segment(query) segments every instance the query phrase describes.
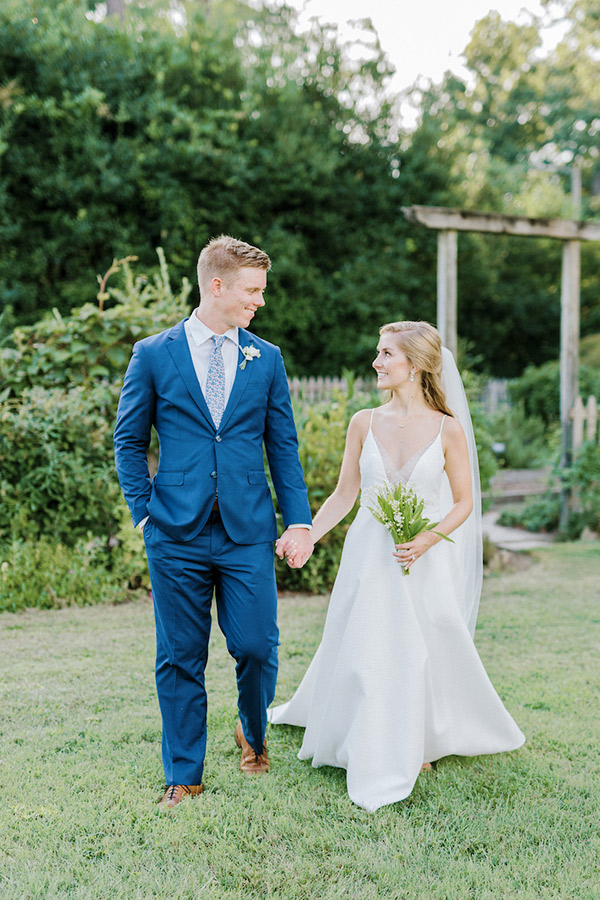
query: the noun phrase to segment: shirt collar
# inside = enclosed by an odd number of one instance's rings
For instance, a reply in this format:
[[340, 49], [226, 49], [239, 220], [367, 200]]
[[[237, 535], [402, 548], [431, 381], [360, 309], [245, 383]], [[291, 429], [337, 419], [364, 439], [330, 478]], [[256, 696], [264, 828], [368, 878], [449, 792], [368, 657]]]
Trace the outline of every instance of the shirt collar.
[[[189, 333], [193, 339], [196, 346], [199, 346], [212, 338], [214, 332], [199, 319], [197, 314], [197, 310], [194, 310], [187, 322]], [[239, 347], [238, 327], [234, 326], [225, 333], [225, 337], [233, 341], [235, 345]]]

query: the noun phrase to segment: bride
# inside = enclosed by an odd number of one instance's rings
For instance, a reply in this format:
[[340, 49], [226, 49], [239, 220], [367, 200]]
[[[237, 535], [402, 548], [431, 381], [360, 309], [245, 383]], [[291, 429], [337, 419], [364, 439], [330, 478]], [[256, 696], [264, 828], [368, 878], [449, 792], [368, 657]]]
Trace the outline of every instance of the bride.
[[[360, 411], [351, 419], [337, 487], [316, 515], [312, 531], [315, 543], [349, 513], [361, 491], [360, 509], [347, 534], [320, 645], [294, 697], [269, 712], [270, 721], [306, 727], [299, 756], [316, 766], [327, 765], [346, 768], [349, 798], [370, 812], [409, 796], [420, 772], [442, 757], [452, 754], [470, 756], [514, 750], [525, 738], [501, 702], [488, 677], [472, 641], [482, 580], [480, 493], [476, 453], [470, 417], [462, 383], [451, 353], [442, 348], [438, 331], [426, 322], [396, 322], [381, 327], [375, 362], [378, 388], [390, 392], [390, 399], [377, 409]], [[425, 501], [424, 515], [437, 524], [436, 531], [452, 536], [452, 543], [429, 530], [407, 542], [394, 546], [392, 536], [370, 511], [372, 489], [400, 480]]]

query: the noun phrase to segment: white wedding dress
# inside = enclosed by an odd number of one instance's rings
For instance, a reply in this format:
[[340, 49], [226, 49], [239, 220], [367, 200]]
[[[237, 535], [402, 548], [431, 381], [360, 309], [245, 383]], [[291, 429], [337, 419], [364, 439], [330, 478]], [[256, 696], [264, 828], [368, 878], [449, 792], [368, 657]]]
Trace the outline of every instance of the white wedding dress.
[[387, 481], [404, 481], [425, 501], [425, 515], [433, 522], [439, 521], [444, 464], [441, 435], [444, 419], [438, 435], [397, 471], [370, 427], [360, 456], [361, 506], [347, 534], [320, 645], [292, 700], [270, 710], [270, 722], [306, 727], [299, 759], [312, 759], [312, 766], [330, 765], [347, 769], [348, 796], [358, 805], [370, 811], [408, 797], [424, 764], [451, 754], [473, 756], [517, 749], [525, 740], [491, 684], [474, 645], [461, 605], [462, 576], [455, 545], [441, 540], [413, 564], [407, 576], [393, 557], [393, 537], [368, 509], [368, 490]]

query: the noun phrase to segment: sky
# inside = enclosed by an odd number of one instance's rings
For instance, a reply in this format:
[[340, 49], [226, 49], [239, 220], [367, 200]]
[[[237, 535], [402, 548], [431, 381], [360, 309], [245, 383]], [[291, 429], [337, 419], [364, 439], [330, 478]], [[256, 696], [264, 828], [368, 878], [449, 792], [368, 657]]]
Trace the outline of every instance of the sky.
[[[542, 9], [538, 0], [287, 0], [288, 4], [302, 11], [300, 21], [306, 24], [312, 16], [340, 25], [342, 36], [349, 37], [354, 33], [345, 23], [369, 16], [379, 35], [381, 45], [396, 68], [396, 74], [390, 86], [394, 92], [399, 92], [415, 83], [421, 75], [439, 83], [447, 69], [464, 76], [460, 55], [468, 43], [474, 25], [492, 9], [497, 10], [503, 19], [525, 24], [531, 21], [531, 14], [542, 14]], [[560, 35], [560, 27], [548, 31], [547, 42], [557, 41]], [[410, 117], [408, 107], [404, 112]]]

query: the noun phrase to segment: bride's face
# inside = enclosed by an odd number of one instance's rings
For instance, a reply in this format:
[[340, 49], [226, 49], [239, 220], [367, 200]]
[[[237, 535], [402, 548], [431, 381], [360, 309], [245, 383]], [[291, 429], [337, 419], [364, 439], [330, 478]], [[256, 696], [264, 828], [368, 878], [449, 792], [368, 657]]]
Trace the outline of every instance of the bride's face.
[[377, 387], [383, 390], [393, 390], [408, 382], [412, 368], [407, 357], [397, 344], [392, 333], [384, 333], [381, 337], [377, 347], [377, 356], [372, 365], [377, 374]]

